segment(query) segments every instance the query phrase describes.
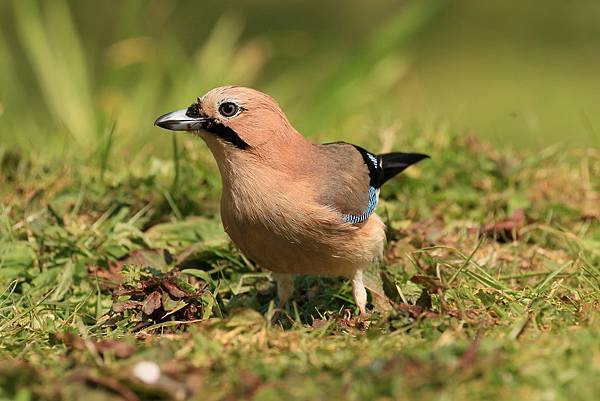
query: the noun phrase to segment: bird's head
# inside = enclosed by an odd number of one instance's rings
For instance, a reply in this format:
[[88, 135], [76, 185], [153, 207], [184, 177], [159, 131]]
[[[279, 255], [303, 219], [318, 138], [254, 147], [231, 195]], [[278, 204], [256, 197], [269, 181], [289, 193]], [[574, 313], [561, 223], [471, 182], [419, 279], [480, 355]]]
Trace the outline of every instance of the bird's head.
[[229, 151], [259, 149], [268, 144], [273, 145], [284, 142], [292, 135], [298, 135], [289, 122], [280, 107], [270, 96], [253, 89], [234, 86], [228, 86], [212, 89], [187, 108], [168, 113], [161, 116], [155, 121], [155, 125], [166, 129], [178, 131], [186, 131], [198, 134], [212, 147], [220, 147]]

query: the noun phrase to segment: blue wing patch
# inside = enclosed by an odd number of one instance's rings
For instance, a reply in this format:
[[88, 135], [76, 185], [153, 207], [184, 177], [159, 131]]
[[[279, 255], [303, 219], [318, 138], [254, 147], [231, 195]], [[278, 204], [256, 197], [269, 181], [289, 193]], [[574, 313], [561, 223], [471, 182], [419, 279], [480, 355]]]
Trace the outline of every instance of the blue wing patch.
[[362, 222], [366, 220], [374, 211], [377, 205], [378, 201], [379, 194], [379, 190], [372, 186], [369, 186], [369, 201], [367, 209], [363, 213], [359, 215], [345, 214], [343, 216], [344, 221], [353, 224], [357, 224]]
[[[367, 208], [363, 213], [359, 215], [345, 214], [343, 216], [344, 221], [353, 224], [357, 224], [361, 223], [369, 218], [369, 217], [374, 211], [377, 205], [379, 196], [379, 189], [372, 185], [369, 188], [369, 202]], [[369, 169], [370, 175], [378, 169], [378, 157], [365, 150], [357, 147], [363, 156], [365, 163]]]

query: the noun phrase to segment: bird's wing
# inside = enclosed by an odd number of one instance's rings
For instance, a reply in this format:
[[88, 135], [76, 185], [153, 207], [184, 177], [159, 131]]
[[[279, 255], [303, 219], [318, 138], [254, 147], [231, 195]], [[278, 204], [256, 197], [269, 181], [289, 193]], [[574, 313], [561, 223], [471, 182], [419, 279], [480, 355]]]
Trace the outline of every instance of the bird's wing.
[[377, 169], [377, 157], [361, 148], [342, 142], [327, 144], [317, 146], [316, 166], [320, 174], [318, 187], [319, 203], [333, 207], [341, 213], [346, 221], [355, 224], [361, 223], [374, 211], [378, 198], [378, 191], [373, 180]]
[[391, 153], [381, 154], [377, 156], [378, 160], [378, 171], [376, 181], [376, 186], [378, 187], [382, 186], [385, 182], [401, 172], [411, 165], [429, 157], [428, 155], [417, 153], [410, 153], [395, 152]]
[[342, 142], [317, 145], [315, 165], [320, 172], [319, 189], [319, 201], [324, 204], [332, 206], [341, 212], [345, 221], [355, 224], [361, 223], [369, 217], [374, 211], [378, 201], [379, 189], [385, 182], [411, 165], [428, 157], [427, 155], [415, 153], [402, 153], [398, 152], [376, 155], [358, 146]]

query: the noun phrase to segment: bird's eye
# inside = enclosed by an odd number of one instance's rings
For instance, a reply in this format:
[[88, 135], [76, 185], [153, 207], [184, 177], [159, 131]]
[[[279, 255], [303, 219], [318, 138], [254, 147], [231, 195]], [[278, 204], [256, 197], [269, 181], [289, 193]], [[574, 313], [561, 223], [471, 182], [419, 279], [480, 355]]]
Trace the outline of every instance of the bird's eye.
[[219, 107], [219, 112], [222, 116], [227, 117], [232, 117], [238, 113], [239, 109], [239, 108], [235, 103], [229, 102], [224, 102], [226, 103], [222, 103]]

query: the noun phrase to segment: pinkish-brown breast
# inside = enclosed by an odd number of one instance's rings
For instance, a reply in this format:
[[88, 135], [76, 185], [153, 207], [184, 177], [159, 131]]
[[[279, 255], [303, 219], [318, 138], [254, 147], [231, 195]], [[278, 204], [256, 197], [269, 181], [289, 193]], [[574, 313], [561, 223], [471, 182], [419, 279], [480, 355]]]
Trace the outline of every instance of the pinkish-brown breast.
[[337, 276], [350, 276], [358, 269], [364, 267], [381, 254], [385, 237], [382, 221], [375, 215], [358, 227], [344, 222], [339, 211], [327, 205], [320, 204], [315, 181], [299, 176], [291, 176], [285, 172], [265, 166], [245, 163], [243, 169], [234, 170], [235, 161], [226, 168], [223, 180], [223, 192], [221, 202], [221, 215], [225, 230], [243, 253], [263, 267], [276, 272]]

